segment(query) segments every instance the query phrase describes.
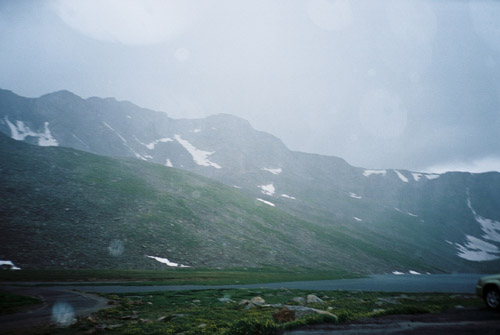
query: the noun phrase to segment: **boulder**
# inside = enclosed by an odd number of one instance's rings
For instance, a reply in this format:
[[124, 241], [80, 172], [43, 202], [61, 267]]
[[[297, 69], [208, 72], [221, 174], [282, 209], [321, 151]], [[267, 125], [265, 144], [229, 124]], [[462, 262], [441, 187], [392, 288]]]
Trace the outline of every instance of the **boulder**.
[[284, 307], [273, 314], [273, 318], [275, 322], [280, 323], [284, 323], [293, 321], [296, 319], [295, 315], [295, 311], [291, 310], [286, 307]]
[[292, 301], [297, 302], [297, 303], [302, 305], [305, 304], [306, 301], [305, 298], [301, 297], [294, 297], [292, 300]]
[[294, 311], [296, 319], [298, 319], [306, 316], [311, 315], [319, 314], [333, 316], [331, 317], [337, 318], [335, 315], [329, 312], [321, 310], [303, 306], [294, 306], [286, 305], [285, 307], [292, 311]]
[[255, 305], [261, 305], [265, 304], [265, 300], [261, 297], [259, 296], [257, 296], [253, 298], [250, 300], [250, 304], [251, 303]]
[[222, 297], [224, 298], [218, 298], [218, 299], [220, 302], [224, 302], [229, 303], [234, 301], [232, 300], [231, 299], [227, 297]]
[[310, 295], [307, 295], [306, 299], [307, 303], [320, 303], [324, 301], [318, 297], [317, 296], [313, 294], [308, 294]]

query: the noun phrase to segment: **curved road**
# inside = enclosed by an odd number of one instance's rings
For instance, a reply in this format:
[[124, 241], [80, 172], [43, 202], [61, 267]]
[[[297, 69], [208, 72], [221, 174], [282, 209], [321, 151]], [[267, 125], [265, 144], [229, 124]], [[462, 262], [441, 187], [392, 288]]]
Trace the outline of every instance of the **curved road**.
[[[0, 317], [0, 330], [26, 328], [53, 323], [57, 321], [57, 317], [59, 313], [59, 321], [68, 322], [67, 316], [71, 318], [92, 313], [107, 306], [107, 300], [96, 295], [83, 292], [112, 293], [124, 293], [162, 291], [219, 289], [224, 288], [282, 288], [312, 290], [350, 290], [400, 292], [423, 292], [474, 293], [475, 285], [481, 275], [473, 274], [452, 274], [450, 275], [376, 275], [365, 278], [354, 279], [290, 282], [241, 285], [205, 286], [197, 285], [167, 286], [84, 286], [80, 285], [68, 286], [38, 287], [27, 287], [5, 286], [13, 283], [3, 283], [1, 289], [14, 293], [39, 297], [44, 301], [43, 305], [32, 310]], [[68, 312], [65, 318], [60, 315]]]
[[107, 307], [108, 300], [97, 295], [83, 292], [75, 292], [65, 288], [18, 287], [10, 286], [2, 286], [0, 289], [16, 294], [31, 296], [41, 299], [43, 303], [32, 308], [18, 313], [0, 316], [0, 332], [3, 330], [28, 329], [35, 327], [44, 326], [56, 323], [71, 323], [76, 316], [88, 315], [102, 309]]

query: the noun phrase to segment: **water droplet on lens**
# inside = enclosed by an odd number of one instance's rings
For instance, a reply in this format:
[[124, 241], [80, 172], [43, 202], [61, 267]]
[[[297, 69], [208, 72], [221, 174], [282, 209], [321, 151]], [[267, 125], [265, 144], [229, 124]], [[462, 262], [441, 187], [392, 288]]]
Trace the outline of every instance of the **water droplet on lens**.
[[71, 305], [65, 302], [58, 302], [53, 306], [52, 311], [52, 321], [58, 325], [61, 326], [68, 326], [72, 324], [76, 321], [75, 317], [75, 313], [74, 310]]
[[125, 247], [124, 248], [124, 243], [120, 240], [114, 239], [116, 240], [112, 240], [108, 248], [109, 253], [113, 256], [116, 257], [122, 255], [124, 251]]

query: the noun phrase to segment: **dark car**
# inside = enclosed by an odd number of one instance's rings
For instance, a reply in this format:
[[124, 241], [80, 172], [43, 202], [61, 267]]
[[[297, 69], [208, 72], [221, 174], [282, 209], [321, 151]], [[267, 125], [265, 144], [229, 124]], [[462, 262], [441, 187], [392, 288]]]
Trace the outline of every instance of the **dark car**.
[[480, 278], [476, 286], [476, 294], [483, 298], [487, 306], [492, 309], [499, 310], [500, 308], [500, 274], [496, 275], [487, 276]]

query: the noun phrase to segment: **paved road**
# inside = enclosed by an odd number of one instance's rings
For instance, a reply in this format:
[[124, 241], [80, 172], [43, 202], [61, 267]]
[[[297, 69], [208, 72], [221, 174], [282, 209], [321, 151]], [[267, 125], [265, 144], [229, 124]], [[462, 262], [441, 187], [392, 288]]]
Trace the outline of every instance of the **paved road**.
[[483, 275], [473, 274], [447, 274], [445, 275], [374, 275], [366, 278], [334, 280], [271, 283], [263, 284], [235, 285], [208, 286], [194, 285], [160, 286], [121, 286], [117, 285], [97, 286], [67, 286], [53, 287], [59, 289], [74, 289], [87, 292], [110, 293], [125, 293], [142, 292], [163, 291], [196, 290], [230, 288], [281, 288], [315, 290], [381, 291], [390, 292], [433, 292], [456, 293], [467, 293], [471, 294], [475, 293], [475, 286], [478, 280]]
[[496, 335], [500, 334], [500, 313], [491, 311], [484, 308], [479, 309], [475, 308], [461, 309], [439, 314], [429, 314], [405, 316], [391, 316], [376, 318], [369, 318], [346, 324], [334, 325], [317, 325], [305, 327], [298, 330], [285, 332], [285, 335], [357, 335], [359, 334], [370, 335], [388, 334], [395, 335], [461, 335], [473, 334], [490, 335]]
[[70, 324], [76, 316], [87, 315], [106, 307], [108, 300], [96, 295], [82, 292], [72, 292], [65, 288], [60, 289], [33, 287], [14, 287], [2, 287], [1, 289], [18, 294], [36, 297], [42, 300], [42, 304], [19, 313], [0, 316], [0, 333], [2, 330], [29, 329], [35, 327], [48, 325], [53, 323]]

